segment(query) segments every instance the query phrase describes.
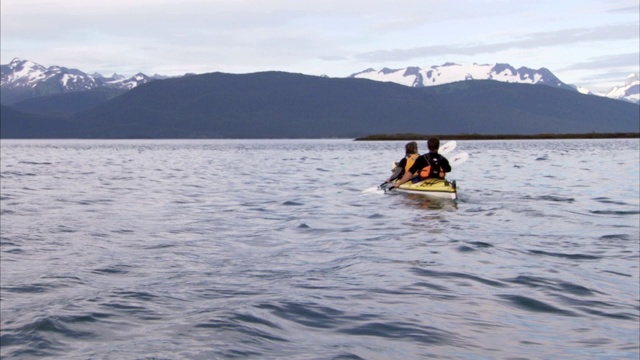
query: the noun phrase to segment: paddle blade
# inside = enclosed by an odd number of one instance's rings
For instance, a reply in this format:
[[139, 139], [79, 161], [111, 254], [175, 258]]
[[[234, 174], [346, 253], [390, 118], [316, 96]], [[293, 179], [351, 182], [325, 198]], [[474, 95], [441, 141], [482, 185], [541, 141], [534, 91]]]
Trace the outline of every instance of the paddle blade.
[[382, 183], [376, 187], [373, 187], [365, 189], [361, 192], [366, 193], [377, 193], [379, 192], [384, 193], [386, 190], [389, 185], [390, 187], [390, 183], [384, 182]]
[[363, 190], [362, 193], [377, 194], [385, 194], [386, 192], [386, 190], [381, 187], [377, 186], [379, 187], [374, 187], [368, 188]]
[[455, 166], [459, 165], [463, 163], [469, 158], [469, 154], [465, 152], [455, 155], [453, 158], [450, 159], [450, 164], [451, 166]]
[[454, 139], [453, 141], [449, 141], [442, 145], [440, 147], [438, 151], [439, 154], [443, 155], [448, 153], [452, 151], [456, 148], [457, 144], [457, 143]]
[[379, 187], [373, 187], [365, 189], [361, 192], [364, 193], [375, 193], [379, 191], [380, 191]]

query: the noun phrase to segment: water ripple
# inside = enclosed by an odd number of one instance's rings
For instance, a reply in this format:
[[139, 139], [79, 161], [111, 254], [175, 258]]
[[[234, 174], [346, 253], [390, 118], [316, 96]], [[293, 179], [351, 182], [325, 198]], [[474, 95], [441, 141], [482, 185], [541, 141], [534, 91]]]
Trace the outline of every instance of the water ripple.
[[576, 314], [570, 311], [561, 309], [546, 303], [545, 302], [528, 297], [520, 295], [498, 295], [502, 298], [509, 301], [513, 305], [519, 308], [532, 312], [536, 312], [549, 313], [566, 316], [577, 316]]
[[413, 268], [412, 271], [416, 274], [422, 276], [440, 278], [449, 278], [470, 280], [494, 287], [506, 287], [507, 285], [501, 282], [488, 279], [478, 276], [463, 273], [451, 272], [442, 272], [431, 270], [417, 268]]
[[350, 335], [379, 337], [386, 338], [409, 340], [424, 344], [443, 345], [454, 345], [458, 342], [456, 334], [444, 330], [428, 326], [415, 326], [417, 325], [401, 322], [389, 322], [385, 323], [377, 322], [371, 322], [365, 324], [340, 330], [338, 332]]
[[600, 256], [591, 255], [585, 254], [569, 254], [557, 252], [550, 252], [538, 250], [529, 250], [528, 252], [535, 255], [542, 255], [546, 256], [564, 258], [574, 260], [597, 260], [601, 258]]

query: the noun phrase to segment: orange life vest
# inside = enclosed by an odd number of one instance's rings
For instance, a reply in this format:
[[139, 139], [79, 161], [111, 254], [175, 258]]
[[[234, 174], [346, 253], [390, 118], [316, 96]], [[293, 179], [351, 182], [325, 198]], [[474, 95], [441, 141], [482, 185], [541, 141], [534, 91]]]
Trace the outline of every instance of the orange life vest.
[[416, 160], [420, 155], [418, 154], [410, 154], [405, 157], [406, 161], [406, 164], [404, 170], [406, 172], [408, 172], [411, 167], [412, 167]]

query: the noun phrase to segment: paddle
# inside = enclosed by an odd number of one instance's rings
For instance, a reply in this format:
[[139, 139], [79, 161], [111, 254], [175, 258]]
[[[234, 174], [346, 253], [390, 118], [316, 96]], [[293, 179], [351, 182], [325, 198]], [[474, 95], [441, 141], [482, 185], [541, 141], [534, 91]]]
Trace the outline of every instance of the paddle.
[[469, 156], [469, 154], [465, 152], [455, 155], [453, 158], [452, 157], [449, 161], [450, 165], [455, 166], [457, 166], [468, 160]]
[[384, 182], [378, 186], [374, 187], [368, 188], [362, 191], [364, 193], [376, 193], [381, 190], [384, 191], [386, 191], [386, 189], [391, 183]]
[[446, 143], [440, 146], [438, 150], [438, 153], [442, 155], [446, 154], [452, 151], [456, 148], [457, 144], [457, 143], [454, 139], [453, 141], [449, 141]]

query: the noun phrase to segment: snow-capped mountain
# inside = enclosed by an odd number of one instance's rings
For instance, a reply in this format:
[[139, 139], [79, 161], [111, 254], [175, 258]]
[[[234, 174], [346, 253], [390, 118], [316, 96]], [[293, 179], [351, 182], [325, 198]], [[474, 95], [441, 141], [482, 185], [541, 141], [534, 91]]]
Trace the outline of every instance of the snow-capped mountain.
[[0, 65], [0, 87], [2, 91], [2, 103], [11, 103], [30, 98], [47, 95], [51, 95], [70, 92], [90, 90], [100, 88], [108, 88], [129, 90], [135, 87], [153, 80], [165, 77], [156, 75], [152, 77], [139, 73], [129, 79], [115, 73], [110, 77], [106, 77], [97, 73], [90, 75], [79, 70], [56, 66], [46, 67], [28, 60], [24, 60], [16, 58], [6, 65]]
[[[517, 69], [508, 64], [483, 64], [463, 65], [447, 63], [439, 66], [432, 66], [428, 68], [412, 67], [397, 69], [384, 68], [380, 70], [370, 69], [350, 75], [350, 77], [397, 83], [405, 86], [420, 87], [440, 85], [458, 81], [488, 79], [513, 83], [540, 84], [567, 89], [590, 95], [606, 96], [606, 97], [640, 103], [640, 75], [636, 73], [628, 76], [624, 84], [613, 88], [604, 94], [592, 92], [580, 86], [565, 84], [546, 68], [534, 69], [523, 67]], [[98, 73], [87, 74], [79, 70], [58, 66], [45, 67], [32, 61], [15, 58], [7, 65], [0, 65], [1, 104], [10, 104], [27, 99], [47, 95], [104, 88], [128, 90], [153, 80], [167, 78], [167, 76], [156, 75], [150, 76], [140, 73], [129, 78], [116, 74], [106, 77]]]
[[546, 68], [535, 70], [524, 67], [516, 69], [508, 64], [483, 64], [463, 65], [452, 63], [447, 63], [440, 66], [433, 66], [429, 68], [411, 67], [396, 69], [383, 68], [382, 70], [369, 69], [349, 76], [355, 78], [364, 78], [372, 80], [392, 82], [408, 86], [417, 87], [434, 86], [458, 81], [471, 80], [494, 80], [514, 83], [541, 84], [557, 87], [572, 88], [561, 81]]
[[10, 64], [1, 66], [1, 85], [4, 91], [4, 87], [25, 88], [33, 88], [44, 82], [55, 88], [66, 91], [75, 91], [91, 89], [97, 86], [95, 79], [78, 70], [55, 66], [47, 68], [39, 64], [26, 60], [14, 59]]
[[640, 73], [633, 73], [628, 75], [624, 85], [614, 87], [605, 93], [604, 96], [611, 98], [619, 99], [623, 99], [631, 102], [640, 103]]
[[515, 68], [508, 64], [483, 64], [463, 65], [452, 63], [447, 63], [440, 66], [432, 66], [428, 68], [412, 67], [397, 69], [384, 68], [380, 70], [368, 69], [351, 75], [350, 78], [362, 78], [377, 81], [391, 82], [412, 87], [422, 87], [440, 85], [458, 81], [473, 80], [493, 80], [513, 83], [536, 84], [543, 84], [549, 86], [562, 88], [579, 92], [583, 94], [605, 96], [610, 98], [639, 102], [638, 79], [638, 74], [633, 74], [628, 77], [625, 85], [613, 88], [605, 94], [597, 94], [583, 87], [564, 83], [549, 70], [544, 67], [536, 70], [525, 67]]

